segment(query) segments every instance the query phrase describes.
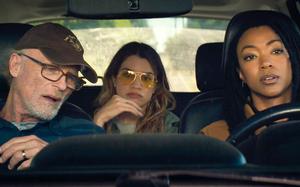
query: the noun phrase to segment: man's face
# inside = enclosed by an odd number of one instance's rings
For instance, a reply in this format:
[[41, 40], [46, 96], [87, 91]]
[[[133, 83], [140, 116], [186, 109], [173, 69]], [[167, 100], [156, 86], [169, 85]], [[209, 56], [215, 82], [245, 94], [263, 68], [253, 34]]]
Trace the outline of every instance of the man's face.
[[[49, 120], [55, 117], [64, 101], [69, 97], [73, 90], [68, 87], [66, 81], [66, 76], [62, 76], [58, 81], [50, 81], [43, 77], [41, 73], [42, 69], [41, 65], [34, 62], [26, 56], [15, 54], [14, 53], [10, 60], [14, 62], [12, 64], [10, 61], [10, 72], [13, 77], [12, 86], [11, 88], [17, 98], [14, 99], [17, 101], [14, 106], [17, 106], [17, 112], [19, 112], [23, 115], [35, 118], [39, 120]], [[40, 50], [36, 49], [28, 49], [23, 51], [23, 53], [45, 64], [55, 65], [42, 54]], [[78, 72], [75, 67], [67, 66], [61, 66], [62, 71], [65, 73], [70, 73], [77, 76]]]

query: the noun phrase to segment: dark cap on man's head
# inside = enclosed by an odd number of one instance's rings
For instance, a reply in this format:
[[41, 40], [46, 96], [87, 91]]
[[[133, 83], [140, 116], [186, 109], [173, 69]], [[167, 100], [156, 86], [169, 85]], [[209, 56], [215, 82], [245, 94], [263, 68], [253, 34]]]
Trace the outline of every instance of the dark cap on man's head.
[[52, 23], [46, 23], [35, 26], [31, 29], [25, 33], [23, 37], [17, 43], [15, 48], [16, 50], [27, 49], [38, 49], [48, 58], [54, 63], [58, 65], [76, 65], [80, 66], [80, 71], [86, 79], [93, 83], [97, 82], [97, 75], [94, 69], [84, 60], [83, 55], [84, 51], [79, 41], [75, 35], [68, 29], [58, 24]]

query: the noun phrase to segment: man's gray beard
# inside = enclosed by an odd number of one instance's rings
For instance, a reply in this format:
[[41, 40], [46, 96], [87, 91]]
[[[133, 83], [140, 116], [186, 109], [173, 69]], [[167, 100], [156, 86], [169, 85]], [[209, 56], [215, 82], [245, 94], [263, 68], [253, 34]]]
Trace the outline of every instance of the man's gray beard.
[[31, 116], [35, 118], [40, 119], [42, 121], [48, 121], [53, 119], [57, 114], [63, 103], [62, 101], [57, 107], [53, 109], [49, 112], [50, 109], [46, 110], [41, 110], [41, 108], [40, 107], [36, 107], [32, 105], [31, 104], [27, 106], [27, 108]]

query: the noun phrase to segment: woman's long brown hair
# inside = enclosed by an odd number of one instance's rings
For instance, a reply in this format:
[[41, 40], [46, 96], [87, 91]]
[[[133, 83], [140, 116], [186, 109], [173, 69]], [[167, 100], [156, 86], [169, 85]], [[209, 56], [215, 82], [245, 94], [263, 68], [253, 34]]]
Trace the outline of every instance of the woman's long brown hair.
[[[101, 94], [97, 97], [96, 102], [97, 107], [99, 108], [106, 104], [116, 92], [113, 82], [113, 78], [117, 78], [116, 77], [123, 62], [130, 56], [135, 55], [145, 59], [149, 62], [157, 78], [157, 83], [154, 94], [153, 94], [151, 99], [146, 108], [145, 115], [138, 120], [136, 127], [136, 133], [145, 133], [164, 132], [164, 121], [167, 110], [175, 108], [176, 102], [173, 96], [170, 92], [169, 85], [163, 65], [160, 57], [158, 53], [150, 46], [146, 44], [142, 43], [134, 42], [130, 42], [121, 47], [118, 51], [113, 58], [104, 75], [103, 82], [103, 86], [101, 92]], [[104, 128], [110, 133], [110, 128], [104, 123]]]

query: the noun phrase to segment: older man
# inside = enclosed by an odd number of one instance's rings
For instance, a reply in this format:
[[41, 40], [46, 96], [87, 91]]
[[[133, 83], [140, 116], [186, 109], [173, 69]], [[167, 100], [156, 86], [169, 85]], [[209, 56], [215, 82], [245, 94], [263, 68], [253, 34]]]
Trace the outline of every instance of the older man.
[[85, 81], [78, 77], [79, 70], [85, 78], [94, 84], [97, 80], [97, 76], [94, 70], [87, 64], [83, 58], [83, 49], [80, 43], [74, 34], [69, 30], [61, 25], [50, 23], [45, 23], [34, 27], [27, 32], [16, 44], [15, 51], [11, 53], [8, 63], [10, 88], [6, 102], [2, 102], [0, 114], [0, 163], [2, 167], [7, 165], [8, 169], [23, 169], [29, 167], [34, 156], [44, 147], [50, 142], [63, 137], [95, 133], [102, 133], [103, 129], [95, 125], [87, 118], [75, 113], [70, 112], [73, 106], [64, 106], [63, 104], [74, 90], [79, 90], [83, 85]]

